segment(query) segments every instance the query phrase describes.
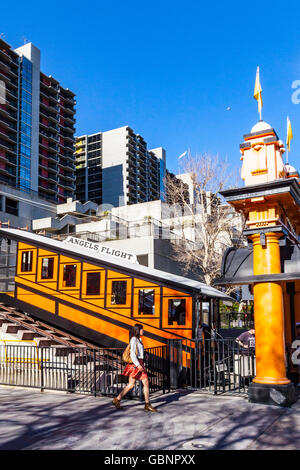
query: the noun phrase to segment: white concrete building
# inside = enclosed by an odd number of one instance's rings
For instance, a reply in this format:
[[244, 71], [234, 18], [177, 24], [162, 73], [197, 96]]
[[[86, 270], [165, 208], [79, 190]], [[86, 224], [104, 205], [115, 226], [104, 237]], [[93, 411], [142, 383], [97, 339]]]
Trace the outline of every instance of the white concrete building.
[[31, 191], [28, 193], [17, 189], [2, 183], [0, 183], [0, 222], [3, 224], [18, 228], [23, 228], [28, 227], [29, 230], [32, 230], [32, 221], [36, 218], [48, 218], [48, 220], [55, 220], [57, 213], [56, 205], [44, 199], [39, 197], [38, 193]]
[[75, 146], [76, 164], [76, 198], [82, 202], [89, 200], [93, 201], [107, 209], [127, 205], [162, 199], [164, 191], [163, 182], [165, 175], [166, 161], [166, 151], [161, 147], [151, 150], [147, 148], [147, 144], [141, 135], [137, 134], [128, 126], [123, 127], [99, 133], [77, 137]]
[[[186, 240], [196, 247], [199, 242], [194, 224], [189, 214], [184, 215], [180, 206], [170, 206], [160, 200], [137, 204], [111, 208], [111, 210], [104, 212], [95, 204], [90, 202], [82, 204], [78, 201], [69, 201], [65, 204], [57, 206], [57, 217], [48, 217], [33, 221], [33, 230], [38, 233], [48, 234], [63, 239], [70, 234], [91, 241], [98, 242], [109, 247], [135, 254], [139, 263], [153, 268], [176, 274], [188, 274], [184, 271], [184, 267], [174, 258], [174, 242], [183, 238], [183, 233]], [[189, 272], [188, 277], [197, 278], [197, 273]], [[233, 220], [233, 227], [239, 221]]]

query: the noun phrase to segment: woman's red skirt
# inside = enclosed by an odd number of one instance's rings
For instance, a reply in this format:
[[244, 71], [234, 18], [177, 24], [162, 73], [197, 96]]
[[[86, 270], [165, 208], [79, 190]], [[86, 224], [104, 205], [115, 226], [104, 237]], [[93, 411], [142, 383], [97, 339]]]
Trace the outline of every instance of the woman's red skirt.
[[[149, 378], [145, 369], [143, 371], [139, 371], [137, 367], [133, 364], [127, 364], [127, 365], [124, 370], [123, 373], [124, 376], [128, 376], [133, 378], [137, 380], [143, 380]], [[139, 359], [140, 365], [142, 365], [144, 368], [144, 364], [142, 359]]]

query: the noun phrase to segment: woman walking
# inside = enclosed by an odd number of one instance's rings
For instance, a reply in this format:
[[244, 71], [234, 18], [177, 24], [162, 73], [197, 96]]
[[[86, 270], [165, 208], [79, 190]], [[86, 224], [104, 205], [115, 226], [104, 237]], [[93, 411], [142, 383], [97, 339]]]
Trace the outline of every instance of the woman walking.
[[144, 411], [157, 412], [156, 408], [152, 407], [149, 400], [149, 382], [147, 373], [144, 367], [144, 348], [141, 337], [142, 337], [144, 333], [143, 326], [140, 324], [135, 324], [132, 329], [130, 343], [130, 353], [131, 359], [133, 363], [126, 366], [122, 375], [130, 377], [128, 384], [121, 392], [112, 402], [115, 407], [119, 409], [121, 399], [134, 387], [136, 380], [141, 380], [143, 384], [143, 388], [145, 400], [145, 404]]

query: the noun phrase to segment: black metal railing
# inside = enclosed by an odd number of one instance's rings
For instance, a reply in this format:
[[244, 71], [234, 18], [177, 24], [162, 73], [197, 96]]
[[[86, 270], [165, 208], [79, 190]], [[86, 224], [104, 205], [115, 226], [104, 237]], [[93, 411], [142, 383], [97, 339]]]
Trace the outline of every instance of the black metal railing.
[[254, 349], [247, 349], [242, 347], [233, 339], [209, 339], [205, 340], [172, 340], [169, 342], [170, 366], [170, 376], [171, 388], [184, 387], [211, 392], [215, 394], [226, 393], [246, 393], [249, 385], [255, 375], [255, 353]]
[[251, 328], [252, 325], [253, 327], [254, 319], [254, 313], [248, 312], [240, 312], [242, 313], [234, 312], [220, 312], [220, 328], [223, 329], [227, 329], [235, 328], [246, 329]]
[[[125, 365], [122, 359], [123, 349], [111, 348], [96, 349], [63, 347], [58, 346], [40, 347], [35, 346], [33, 342], [16, 342], [4, 341], [0, 347], [0, 384], [36, 388], [43, 390], [56, 390], [84, 394], [117, 396], [129, 379], [122, 375]], [[150, 394], [160, 390], [166, 392], [168, 385], [168, 356], [167, 345], [146, 350], [146, 359], [145, 364], [149, 377]], [[136, 381], [136, 388], [130, 393], [134, 397], [142, 398], [142, 390]]]

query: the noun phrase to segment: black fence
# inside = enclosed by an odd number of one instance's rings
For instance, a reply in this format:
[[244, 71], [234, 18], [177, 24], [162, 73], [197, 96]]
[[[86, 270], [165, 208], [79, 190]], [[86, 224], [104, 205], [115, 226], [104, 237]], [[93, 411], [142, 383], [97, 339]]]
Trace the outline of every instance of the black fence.
[[219, 323], [220, 329], [227, 329], [236, 328], [245, 329], [249, 329], [253, 327], [254, 321], [254, 314], [250, 312], [240, 312], [242, 313], [234, 312], [220, 312], [219, 317]]
[[[58, 346], [44, 347], [13, 345], [8, 343], [0, 346], [0, 384], [17, 386], [38, 388], [42, 390], [54, 390], [98, 396], [117, 396], [129, 379], [122, 374], [125, 367], [122, 357], [123, 349], [111, 348], [95, 349], [62, 347]], [[170, 340], [169, 345], [147, 349], [145, 356], [145, 366], [149, 379], [150, 394], [160, 391], [164, 393], [168, 391], [182, 387], [218, 394], [223, 393], [246, 393], [249, 385], [255, 375], [255, 353], [253, 349], [245, 349], [238, 345], [234, 339], [208, 339], [204, 340]], [[143, 399], [142, 383], [137, 381], [134, 389], [127, 396]]]
[[[0, 384], [36, 388], [43, 390], [49, 390], [66, 391], [72, 393], [115, 396], [119, 393], [129, 380], [122, 375], [125, 365], [122, 359], [123, 349], [104, 349], [97, 350], [85, 348], [52, 347], [43, 347], [14, 345], [8, 344], [0, 345]], [[146, 350], [146, 359], [145, 364], [149, 377], [150, 394], [161, 390], [164, 394], [169, 388], [169, 376], [167, 368], [168, 360], [167, 345]], [[139, 382], [136, 382], [136, 386], [129, 396], [142, 399], [142, 389]]]
[[249, 384], [255, 376], [255, 353], [254, 349], [247, 349], [240, 346], [236, 343], [234, 339], [208, 339], [206, 340], [175, 340], [169, 342], [170, 354], [170, 378], [171, 388], [182, 387], [188, 387], [197, 390], [207, 391], [215, 394], [226, 393], [246, 393]]

